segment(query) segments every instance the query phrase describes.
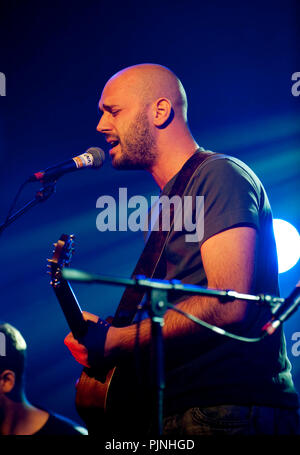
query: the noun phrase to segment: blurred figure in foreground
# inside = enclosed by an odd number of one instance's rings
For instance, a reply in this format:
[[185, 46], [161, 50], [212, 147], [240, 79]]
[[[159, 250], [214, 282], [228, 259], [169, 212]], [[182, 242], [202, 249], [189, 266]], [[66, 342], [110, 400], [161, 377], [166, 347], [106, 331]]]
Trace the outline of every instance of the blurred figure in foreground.
[[8, 323], [0, 323], [0, 327], [1, 339], [4, 344], [4, 349], [1, 349], [0, 362], [0, 435], [82, 435], [87, 434], [87, 430], [74, 422], [64, 417], [32, 405], [26, 397], [24, 386], [26, 355], [27, 346], [23, 337], [17, 329]]

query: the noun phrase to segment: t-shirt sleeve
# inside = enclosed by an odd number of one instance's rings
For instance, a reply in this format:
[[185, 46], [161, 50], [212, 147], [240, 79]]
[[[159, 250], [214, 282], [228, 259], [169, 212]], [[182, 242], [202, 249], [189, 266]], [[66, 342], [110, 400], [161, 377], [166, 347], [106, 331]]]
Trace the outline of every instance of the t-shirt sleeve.
[[222, 158], [207, 163], [202, 169], [198, 177], [193, 181], [193, 192], [200, 196], [204, 196], [204, 232], [200, 244], [204, 243], [210, 237], [225, 230], [241, 225], [250, 226], [259, 230], [259, 212], [260, 190], [259, 181], [255, 175], [248, 167], [228, 158]]

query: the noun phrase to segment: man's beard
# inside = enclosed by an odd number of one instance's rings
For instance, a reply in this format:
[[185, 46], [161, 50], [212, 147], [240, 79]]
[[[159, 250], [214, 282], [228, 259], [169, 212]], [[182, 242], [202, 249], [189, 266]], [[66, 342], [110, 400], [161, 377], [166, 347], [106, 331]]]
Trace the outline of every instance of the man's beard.
[[122, 170], [124, 169], [131, 170], [150, 169], [154, 164], [156, 159], [155, 146], [155, 139], [150, 129], [149, 122], [145, 110], [138, 113], [135, 119], [130, 126], [120, 142], [118, 146], [122, 148], [112, 159], [112, 163], [114, 168]]

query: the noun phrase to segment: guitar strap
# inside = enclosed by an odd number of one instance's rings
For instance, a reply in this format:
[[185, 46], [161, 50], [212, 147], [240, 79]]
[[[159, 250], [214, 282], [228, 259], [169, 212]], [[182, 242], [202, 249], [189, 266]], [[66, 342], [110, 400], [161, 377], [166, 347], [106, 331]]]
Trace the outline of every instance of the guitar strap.
[[[159, 222], [159, 230], [152, 230], [147, 242], [141, 255], [131, 276], [143, 275], [149, 278], [158, 277], [162, 268], [165, 267], [163, 257], [163, 253], [174, 222], [174, 204], [170, 204], [170, 230], [162, 230], [162, 223]], [[138, 286], [136, 287], [127, 287], [122, 296], [115, 315], [112, 322], [112, 326], [121, 327], [131, 324], [135, 316], [138, 306], [141, 302], [146, 291]], [[215, 155], [215, 153], [208, 151], [204, 151], [201, 147], [188, 159], [179, 172], [176, 178], [168, 197], [171, 198], [176, 195], [182, 197], [187, 186], [196, 172], [210, 156]], [[160, 221], [162, 213], [160, 211]]]

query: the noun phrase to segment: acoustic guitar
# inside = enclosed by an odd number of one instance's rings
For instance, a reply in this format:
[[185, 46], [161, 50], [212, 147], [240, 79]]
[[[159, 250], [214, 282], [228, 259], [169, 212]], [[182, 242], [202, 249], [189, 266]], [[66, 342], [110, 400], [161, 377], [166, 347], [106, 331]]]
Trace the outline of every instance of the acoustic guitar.
[[[76, 384], [76, 397], [75, 401], [77, 412], [85, 423], [90, 434], [99, 435], [99, 432], [110, 432], [111, 421], [116, 429], [119, 426], [127, 434], [134, 425], [135, 430], [141, 424], [145, 425], [150, 416], [147, 410], [148, 406], [140, 397], [138, 386], [133, 380], [135, 365], [131, 365], [127, 360], [126, 365], [108, 370], [104, 368], [96, 371], [91, 368], [84, 368]], [[74, 249], [74, 235], [63, 234], [54, 245], [53, 256], [48, 261], [49, 274], [51, 275], [51, 284], [70, 329], [75, 339], [79, 340], [86, 333], [87, 325], [80, 306], [69, 282], [62, 278], [62, 269], [70, 265]], [[139, 417], [145, 410], [145, 417], [133, 425], [133, 418], [129, 417], [134, 406], [139, 408]], [[109, 317], [106, 321], [111, 322], [113, 318]], [[120, 416], [124, 413], [124, 418]]]
[[[48, 259], [48, 266], [51, 277], [51, 285], [55, 293], [70, 329], [75, 339], [79, 340], [86, 333], [87, 325], [84, 319], [81, 308], [73, 291], [68, 281], [62, 279], [62, 269], [69, 266], [70, 264], [74, 249], [74, 235], [63, 234], [54, 245], [53, 255], [51, 259]], [[112, 376], [115, 369], [103, 373], [104, 379], [100, 380], [95, 378], [99, 376], [99, 372], [95, 373], [92, 369], [84, 368], [76, 384], [76, 408], [79, 414], [86, 424], [90, 434], [98, 430], [105, 416], [108, 392]]]

